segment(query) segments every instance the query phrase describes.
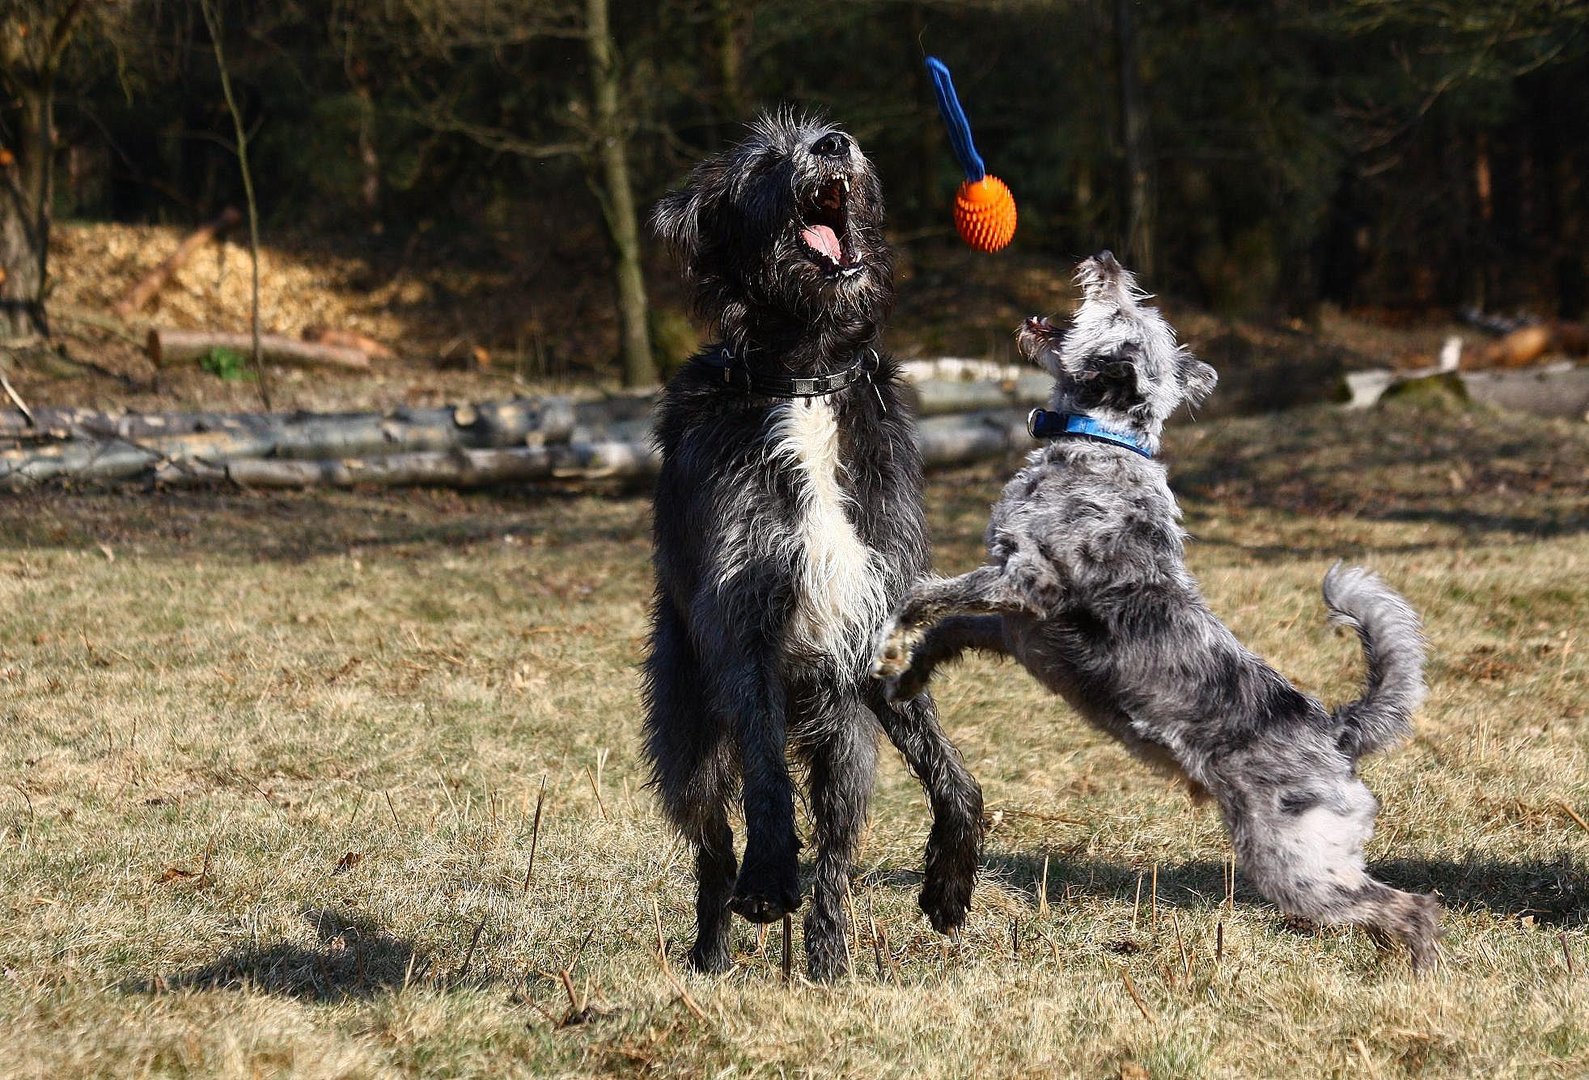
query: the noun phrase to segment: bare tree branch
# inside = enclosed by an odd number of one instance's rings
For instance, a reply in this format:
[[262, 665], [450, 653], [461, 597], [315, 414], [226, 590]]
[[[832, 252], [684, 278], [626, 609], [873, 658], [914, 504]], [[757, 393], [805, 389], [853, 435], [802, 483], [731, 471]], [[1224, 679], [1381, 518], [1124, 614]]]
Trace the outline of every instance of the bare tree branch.
[[258, 208], [248, 154], [249, 135], [233, 91], [229, 70], [223, 50], [220, 15], [213, 5], [215, 0], [200, 0], [200, 9], [211, 38], [223, 94], [236, 132], [236, 152], [244, 186], [250, 231], [251, 290], [250, 320], [252, 344], [252, 361], [263, 407], [268, 410], [271, 406], [267, 377], [264, 366], [260, 323], [259, 226]]

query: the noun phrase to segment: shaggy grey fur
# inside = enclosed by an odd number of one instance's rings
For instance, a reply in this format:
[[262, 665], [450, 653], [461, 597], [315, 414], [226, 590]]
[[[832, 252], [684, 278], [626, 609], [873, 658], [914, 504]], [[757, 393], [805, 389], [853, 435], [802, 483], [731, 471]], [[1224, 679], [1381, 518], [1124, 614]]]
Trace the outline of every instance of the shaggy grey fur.
[[[928, 578], [916, 586], [882, 635], [875, 671], [904, 700], [926, 685], [933, 667], [969, 647], [1009, 654], [1089, 720], [1153, 763], [1182, 774], [1194, 791], [1217, 800], [1244, 875], [1283, 910], [1313, 921], [1356, 924], [1408, 946], [1415, 968], [1436, 959], [1439, 904], [1434, 896], [1398, 892], [1367, 875], [1362, 848], [1371, 833], [1378, 803], [1356, 774], [1357, 758], [1408, 737], [1411, 715], [1423, 698], [1424, 647], [1417, 616], [1405, 601], [1367, 570], [1336, 567], [1324, 579], [1324, 598], [1333, 618], [1358, 631], [1368, 664], [1367, 690], [1359, 700], [1330, 711], [1249, 652], [1211, 612], [1184, 565], [1180, 514], [1161, 465], [1114, 443], [1076, 436], [1056, 438], [1031, 456], [995, 505], [987, 535], [991, 563], [955, 579]], [[1045, 319], [1030, 319], [1018, 337], [1024, 353], [1054, 375], [1053, 410], [1086, 414], [1157, 449], [1164, 422], [1182, 402], [1197, 404], [1214, 388], [1216, 373], [1177, 344], [1172, 330], [1107, 251], [1082, 263], [1078, 275], [1085, 296], [1070, 331], [1062, 336]]]
[[[930, 698], [894, 703], [868, 675], [874, 630], [928, 566], [913, 423], [890, 358], [875, 348], [892, 297], [891, 256], [882, 238], [882, 201], [875, 171], [852, 139], [829, 124], [785, 113], [761, 118], [741, 144], [704, 162], [655, 211], [656, 230], [676, 249], [695, 288], [697, 308], [722, 340], [671, 379], [658, 409], [657, 435], [663, 461], [655, 498], [656, 593], [646, 680], [646, 747], [664, 812], [696, 849], [698, 935], [689, 957], [698, 970], [721, 971], [729, 965], [729, 911], [756, 922], [773, 922], [801, 905], [794, 785], [786, 757], [791, 752], [807, 774], [816, 846], [812, 904], [804, 924], [808, 969], [813, 979], [831, 979], [845, 968], [845, 895], [875, 776], [879, 724], [926, 788], [934, 815], [919, 903], [937, 930], [950, 933], [963, 924], [980, 858], [982, 794], [941, 729]], [[817, 377], [844, 371], [864, 355], [877, 363], [870, 379], [826, 396], [791, 399], [751, 391], [706, 362], [728, 350], [758, 379]], [[742, 864], [736, 862], [728, 806], [742, 795], [746, 838]]]

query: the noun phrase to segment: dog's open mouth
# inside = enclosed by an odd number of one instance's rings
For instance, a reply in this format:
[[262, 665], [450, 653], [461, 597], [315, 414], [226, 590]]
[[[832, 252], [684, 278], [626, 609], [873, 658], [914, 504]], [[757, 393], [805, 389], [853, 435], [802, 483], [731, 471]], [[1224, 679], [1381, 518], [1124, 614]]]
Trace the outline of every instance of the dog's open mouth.
[[817, 185], [802, 214], [801, 240], [818, 264], [830, 275], [850, 275], [861, 271], [860, 261], [850, 248], [848, 205], [850, 185], [848, 178], [836, 175]]

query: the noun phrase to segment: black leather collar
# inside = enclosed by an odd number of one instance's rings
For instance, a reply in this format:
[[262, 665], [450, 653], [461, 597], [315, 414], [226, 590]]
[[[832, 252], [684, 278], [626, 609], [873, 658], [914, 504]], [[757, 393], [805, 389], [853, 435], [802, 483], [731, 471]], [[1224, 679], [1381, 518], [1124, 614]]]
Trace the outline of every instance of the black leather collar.
[[806, 398], [827, 396], [846, 389], [862, 381], [870, 381], [879, 368], [880, 361], [876, 350], [868, 348], [860, 352], [850, 367], [827, 375], [811, 377], [778, 376], [753, 371], [743, 358], [738, 356], [725, 344], [719, 343], [693, 359], [695, 363], [721, 372], [723, 384], [758, 395], [783, 398]]

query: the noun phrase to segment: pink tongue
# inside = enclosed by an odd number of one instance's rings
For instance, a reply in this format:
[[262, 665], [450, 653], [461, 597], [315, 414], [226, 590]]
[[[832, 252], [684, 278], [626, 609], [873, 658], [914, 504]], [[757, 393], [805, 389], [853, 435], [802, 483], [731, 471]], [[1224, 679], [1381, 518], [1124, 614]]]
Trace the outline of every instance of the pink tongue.
[[826, 225], [820, 224], [806, 227], [802, 232], [802, 238], [812, 249], [824, 255], [836, 264], [841, 264], [843, 260], [841, 246], [837, 237], [832, 228]]

